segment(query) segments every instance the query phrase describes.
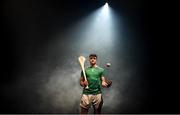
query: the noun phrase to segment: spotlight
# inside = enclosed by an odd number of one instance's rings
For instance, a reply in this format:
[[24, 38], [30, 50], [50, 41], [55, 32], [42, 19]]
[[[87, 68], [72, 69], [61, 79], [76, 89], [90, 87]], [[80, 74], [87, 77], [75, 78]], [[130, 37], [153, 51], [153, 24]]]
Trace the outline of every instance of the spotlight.
[[108, 15], [109, 10], [108, 12], [109, 8], [107, 1], [103, 7], [103, 13], [104, 15]]
[[108, 7], [108, 3], [106, 1], [105, 6], [106, 7]]

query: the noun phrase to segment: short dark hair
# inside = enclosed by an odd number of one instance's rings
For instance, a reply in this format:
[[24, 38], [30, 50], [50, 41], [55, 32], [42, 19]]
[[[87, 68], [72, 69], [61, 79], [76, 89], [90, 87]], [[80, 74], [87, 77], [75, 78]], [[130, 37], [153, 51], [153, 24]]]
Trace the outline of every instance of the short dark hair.
[[90, 54], [89, 57], [96, 57], [97, 59], [97, 55], [95, 54]]

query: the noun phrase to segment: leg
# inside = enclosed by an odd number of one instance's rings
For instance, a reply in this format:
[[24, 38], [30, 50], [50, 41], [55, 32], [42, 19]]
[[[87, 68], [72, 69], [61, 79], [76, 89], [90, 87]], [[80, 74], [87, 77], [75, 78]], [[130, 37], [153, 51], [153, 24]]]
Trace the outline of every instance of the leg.
[[101, 94], [98, 94], [97, 96], [96, 94], [93, 105], [94, 110], [94, 114], [101, 114], [102, 104], [103, 106], [103, 100]]
[[81, 114], [88, 114], [88, 109], [86, 109], [82, 107], [81, 108]]
[[94, 114], [101, 114], [101, 111], [103, 103], [102, 101], [99, 105], [99, 107], [97, 108], [94, 106], [93, 105], [94, 110]]
[[90, 107], [90, 102], [89, 97], [91, 96], [83, 94], [81, 98], [80, 106], [81, 108], [81, 114], [88, 114], [88, 111]]

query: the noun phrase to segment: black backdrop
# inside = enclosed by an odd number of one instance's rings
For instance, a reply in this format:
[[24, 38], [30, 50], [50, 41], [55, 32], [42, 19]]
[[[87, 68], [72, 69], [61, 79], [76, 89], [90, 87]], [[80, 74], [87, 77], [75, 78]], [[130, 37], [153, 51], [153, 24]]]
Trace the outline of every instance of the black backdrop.
[[[27, 66], [30, 64], [35, 63], [33, 60], [37, 54], [43, 52], [46, 45], [50, 41], [49, 36], [58, 31], [63, 32], [66, 28], [71, 27], [71, 24], [76, 21], [87, 15], [95, 9], [102, 6], [105, 1], [103, 0], [63, 0], [59, 1], [53, 0], [38, 0], [40, 1], [32, 0], [7, 0], [2, 2], [2, 24], [1, 47], [2, 69], [1, 80], [1, 103], [0, 101], [1, 109], [0, 108], [1, 113], [31, 113], [32, 104], [28, 104], [22, 101], [16, 94], [23, 95], [23, 92], [17, 92], [13, 87], [13, 83], [23, 78], [18, 76], [20, 72], [31, 70], [35, 71], [34, 66], [37, 65]], [[163, 12], [167, 11], [165, 7], [159, 3], [151, 1], [135, 0], [127, 0], [123, 1], [119, 0], [113, 0], [108, 2], [116, 12], [121, 12], [124, 16], [128, 17], [127, 23], [132, 26], [131, 28], [138, 36], [135, 42], [136, 45], [142, 47], [142, 52], [146, 54], [146, 56], [140, 54], [141, 58], [147, 60], [142, 62], [139, 59], [139, 64], [142, 65], [144, 73], [141, 76], [146, 76], [143, 81], [146, 81], [146, 98], [145, 105], [140, 109], [133, 111], [127, 109], [124, 113], [179, 113], [178, 105], [178, 87], [176, 77], [170, 64], [173, 60], [171, 46], [166, 38], [164, 24], [165, 26], [164, 20], [166, 17]], [[34, 113], [50, 113], [47, 111], [42, 111], [32, 111]], [[26, 95], [29, 99], [32, 97]], [[53, 114], [53, 111], [49, 112]]]

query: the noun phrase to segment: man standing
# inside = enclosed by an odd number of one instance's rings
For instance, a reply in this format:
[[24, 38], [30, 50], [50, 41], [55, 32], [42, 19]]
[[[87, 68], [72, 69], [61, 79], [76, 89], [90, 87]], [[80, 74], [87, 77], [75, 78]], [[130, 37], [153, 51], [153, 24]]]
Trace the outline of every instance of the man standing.
[[[87, 81], [84, 79], [83, 72], [81, 72], [80, 84], [83, 88], [84, 86], [83, 93], [81, 99], [80, 105], [81, 109], [81, 114], [88, 114], [88, 111], [91, 106], [92, 103], [94, 110], [95, 115], [96, 114], [100, 114], [103, 103], [101, 88], [101, 86], [104, 87], [108, 87], [108, 85], [105, 80], [104, 73], [104, 69], [98, 66], [97, 65], [96, 63], [97, 59], [97, 55], [95, 54], [90, 54], [89, 57], [89, 61], [91, 66], [85, 69], [85, 73], [87, 78]], [[89, 88], [88, 89], [84, 88], [88, 85]]]

